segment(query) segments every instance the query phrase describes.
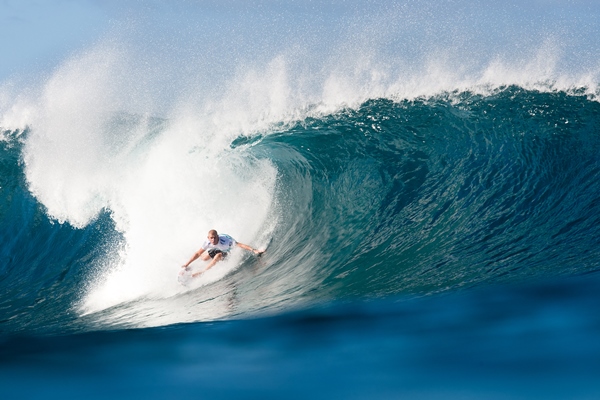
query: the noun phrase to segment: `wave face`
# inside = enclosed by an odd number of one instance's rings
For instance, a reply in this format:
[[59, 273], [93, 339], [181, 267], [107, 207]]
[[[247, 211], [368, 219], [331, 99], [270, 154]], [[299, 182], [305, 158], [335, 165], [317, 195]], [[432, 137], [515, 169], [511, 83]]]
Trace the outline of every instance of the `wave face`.
[[[286, 195], [285, 210], [300, 210], [282, 218], [281, 229], [276, 232], [276, 248], [287, 248], [287, 243], [296, 243], [288, 253], [316, 259], [309, 268], [317, 277], [319, 292], [328, 292], [333, 298], [414, 293], [420, 295], [489, 283], [518, 282], [540, 277], [583, 273], [597, 269], [598, 219], [598, 104], [582, 96], [568, 96], [563, 93], [540, 93], [509, 87], [487, 97], [466, 93], [414, 102], [368, 101], [356, 110], [346, 111], [320, 119], [306, 120], [290, 129], [264, 139], [260, 147], [277, 166], [281, 174], [281, 192]], [[288, 265], [286, 275], [296, 268]]]

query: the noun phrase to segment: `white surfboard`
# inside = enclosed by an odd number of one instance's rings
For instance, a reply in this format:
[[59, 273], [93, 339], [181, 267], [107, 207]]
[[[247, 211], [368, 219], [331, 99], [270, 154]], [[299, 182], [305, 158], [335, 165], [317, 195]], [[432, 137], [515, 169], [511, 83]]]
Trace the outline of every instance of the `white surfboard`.
[[181, 268], [181, 269], [177, 277], [178, 282], [182, 285], [187, 286], [191, 281], [193, 279], [191, 275], [192, 275], [192, 271]]

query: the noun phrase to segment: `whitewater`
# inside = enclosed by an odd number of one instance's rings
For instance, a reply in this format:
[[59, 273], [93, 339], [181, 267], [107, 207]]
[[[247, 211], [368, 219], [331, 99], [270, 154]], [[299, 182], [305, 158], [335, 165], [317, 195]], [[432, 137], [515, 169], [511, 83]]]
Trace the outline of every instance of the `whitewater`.
[[[345, 397], [585, 398], [599, 394], [597, 357], [600, 219], [600, 132], [598, 12], [585, 12], [587, 2], [574, 2], [570, 14], [552, 12], [549, 5], [529, 3], [491, 6], [478, 2], [376, 2], [324, 3], [313, 8], [302, 2], [290, 10], [280, 2], [232, 3], [190, 10], [180, 3], [114, 22], [107, 34], [34, 77], [13, 77], [0, 84], [0, 222], [1, 226], [0, 379], [7, 395], [19, 394], [25, 381], [46, 382], [55, 395], [115, 395], [237, 397]], [[187, 287], [176, 281], [180, 268], [200, 246], [211, 228], [257, 248], [269, 246], [263, 258], [239, 250]], [[80, 383], [72, 387], [71, 372], [78, 371]], [[42, 393], [33, 387], [23, 393], [31, 398]], [[212, 18], [229, 22], [219, 28]]]

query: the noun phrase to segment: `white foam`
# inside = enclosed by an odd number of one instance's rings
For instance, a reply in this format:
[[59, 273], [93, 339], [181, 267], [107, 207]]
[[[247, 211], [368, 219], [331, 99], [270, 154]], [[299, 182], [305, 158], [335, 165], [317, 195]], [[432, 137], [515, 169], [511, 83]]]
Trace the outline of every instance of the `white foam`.
[[[21, 117], [12, 119], [12, 125], [25, 119], [31, 128], [24, 150], [25, 171], [30, 190], [45, 207], [51, 219], [78, 227], [86, 226], [104, 209], [109, 210], [125, 242], [119, 256], [98, 267], [85, 297], [84, 306], [85, 311], [99, 310], [144, 296], [169, 296], [181, 290], [175, 279], [178, 268], [198, 249], [210, 228], [229, 233], [242, 242], [253, 242], [259, 237], [271, 205], [276, 175], [274, 167], [267, 161], [254, 159], [242, 149], [232, 149], [228, 146], [237, 135], [252, 130], [252, 125], [266, 118], [256, 114], [264, 108], [253, 99], [254, 109], [247, 110], [233, 94], [222, 98], [219, 112], [199, 112], [188, 104], [173, 111], [172, 115], [159, 122], [147, 115], [122, 114], [129, 110], [129, 103], [138, 93], [128, 91], [138, 86], [135, 75], [128, 72], [129, 60], [121, 50], [101, 46], [66, 62], [56, 71], [44, 86], [39, 97], [23, 103]], [[266, 94], [263, 104], [279, 102]]]

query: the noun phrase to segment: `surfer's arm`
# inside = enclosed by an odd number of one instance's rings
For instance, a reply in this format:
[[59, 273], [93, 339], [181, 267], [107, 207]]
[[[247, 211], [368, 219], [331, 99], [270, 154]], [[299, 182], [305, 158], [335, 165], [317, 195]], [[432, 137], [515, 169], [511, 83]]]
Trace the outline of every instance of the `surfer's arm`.
[[250, 251], [256, 254], [262, 254], [263, 252], [264, 251], [260, 251], [253, 248], [252, 247], [242, 243], [237, 242], [236, 244], [237, 246], [242, 248], [248, 251]]
[[201, 248], [195, 253], [194, 253], [190, 260], [185, 264], [181, 267], [186, 269], [190, 264], [201, 256], [201, 254], [206, 250], [202, 248]]

